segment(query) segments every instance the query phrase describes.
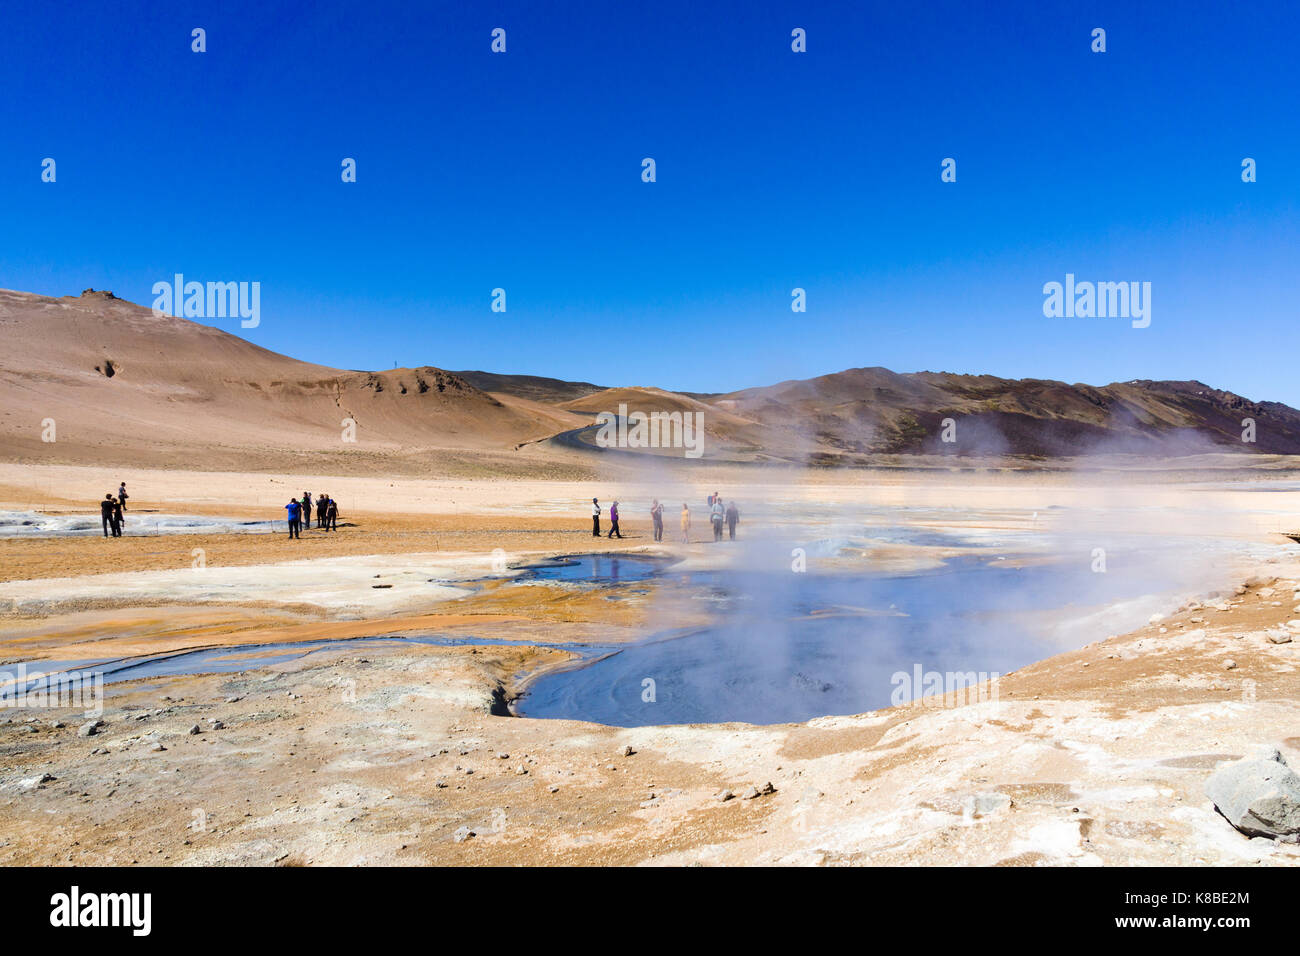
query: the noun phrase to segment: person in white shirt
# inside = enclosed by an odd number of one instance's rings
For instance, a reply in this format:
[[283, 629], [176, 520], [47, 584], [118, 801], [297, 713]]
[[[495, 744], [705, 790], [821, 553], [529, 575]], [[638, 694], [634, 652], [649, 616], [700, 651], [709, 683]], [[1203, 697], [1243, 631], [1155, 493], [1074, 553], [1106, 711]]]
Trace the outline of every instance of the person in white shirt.
[[593, 498], [593, 508], [592, 512], [593, 522], [593, 536], [598, 538], [601, 534], [600, 527], [600, 519], [601, 509], [596, 498]]

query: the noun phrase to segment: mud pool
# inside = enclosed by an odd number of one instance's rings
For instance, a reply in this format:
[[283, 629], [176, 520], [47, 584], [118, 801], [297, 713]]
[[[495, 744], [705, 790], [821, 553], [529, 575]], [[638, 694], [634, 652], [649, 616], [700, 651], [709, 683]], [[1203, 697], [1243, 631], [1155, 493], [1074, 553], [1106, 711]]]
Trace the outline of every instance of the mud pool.
[[971, 556], [949, 559], [937, 570], [905, 574], [779, 572], [742, 569], [666, 574], [694, 599], [712, 603], [717, 624], [686, 632], [674, 628], [599, 657], [587, 665], [542, 676], [531, 686], [516, 711], [528, 717], [579, 719], [621, 726], [722, 722], [781, 723], [870, 711], [924, 696], [927, 675], [942, 675], [946, 686], [972, 684], [1142, 624], [1152, 613], [1169, 609], [1173, 594], [1201, 585], [1199, 563], [1173, 548], [1112, 551], [1110, 571], [1100, 574], [1077, 556], [1026, 565], [1004, 557]]

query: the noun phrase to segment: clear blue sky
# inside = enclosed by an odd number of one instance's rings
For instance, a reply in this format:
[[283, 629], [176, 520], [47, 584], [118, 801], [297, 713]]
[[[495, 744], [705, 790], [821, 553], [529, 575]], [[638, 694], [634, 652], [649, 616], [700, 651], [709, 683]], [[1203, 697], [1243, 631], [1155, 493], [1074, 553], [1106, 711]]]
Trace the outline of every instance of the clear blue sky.
[[[129, 3], [6, 3], [0, 28], [0, 286], [61, 296], [94, 286], [149, 305], [153, 283], [182, 271], [189, 279], [262, 282], [262, 326], [242, 333], [236, 321], [212, 323], [300, 359], [356, 369], [425, 364], [715, 392], [869, 364], [1102, 383], [1133, 378], [1195, 378], [1257, 398], [1300, 404], [1297, 343], [1300, 248], [1300, 4], [1244, 2], [660, 3]], [[1138, 331], [1122, 319], [1044, 319], [1042, 286], [1069, 271], [1083, 279], [1152, 282], [1152, 326]], [[942, 158], [957, 158], [958, 183], [940, 183]], [[790, 312], [790, 289], [807, 289], [808, 313]], [[507, 29], [507, 54], [489, 52], [492, 28]], [[342, 158], [357, 158], [358, 183], [340, 182]], [[807, 29], [808, 53], [790, 52], [792, 28]], [[508, 313], [489, 311], [492, 288], [506, 288]], [[208, 52], [191, 53], [191, 28], [206, 28]], [[1258, 160], [1258, 183], [1240, 182], [1245, 156]], [[1107, 29], [1107, 53], [1090, 52], [1092, 28]], [[58, 182], [40, 182], [40, 161], [56, 158]], [[658, 182], [641, 182], [641, 159], [656, 158]]]

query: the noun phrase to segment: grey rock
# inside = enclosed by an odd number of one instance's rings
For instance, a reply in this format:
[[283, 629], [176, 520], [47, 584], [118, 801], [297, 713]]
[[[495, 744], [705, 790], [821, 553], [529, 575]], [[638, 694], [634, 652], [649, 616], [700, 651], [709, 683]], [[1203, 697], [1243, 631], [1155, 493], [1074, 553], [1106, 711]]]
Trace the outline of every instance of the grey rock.
[[729, 789], [725, 789], [716, 795], [716, 799], [721, 802], [725, 802], [734, 798], [735, 794]]
[[1268, 631], [1266, 635], [1268, 642], [1275, 644], [1283, 644], [1292, 642], [1293, 638], [1289, 632], [1281, 630]]
[[190, 727], [188, 731], [188, 735], [197, 735], [203, 732], [201, 728], [198, 724], [195, 724]]
[[462, 843], [476, 835], [475, 831], [466, 826], [462, 826], [456, 830], [453, 836], [453, 841], [457, 843]]
[[81, 725], [78, 731], [79, 736], [88, 737], [96, 735], [101, 722], [97, 721], [92, 721]]
[[1207, 781], [1205, 791], [1217, 809], [1236, 829], [1249, 836], [1260, 836], [1300, 843], [1300, 777], [1289, 767], [1276, 749], [1268, 748], [1220, 768]]

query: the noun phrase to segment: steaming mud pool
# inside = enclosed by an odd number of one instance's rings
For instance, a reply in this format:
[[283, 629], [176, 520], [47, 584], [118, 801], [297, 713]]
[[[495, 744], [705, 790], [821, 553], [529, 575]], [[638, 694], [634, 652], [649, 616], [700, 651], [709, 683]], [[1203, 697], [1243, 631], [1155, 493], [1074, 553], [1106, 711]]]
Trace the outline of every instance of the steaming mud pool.
[[587, 663], [539, 677], [514, 708], [520, 716], [585, 720], [619, 726], [731, 722], [771, 724], [866, 712], [924, 696], [932, 675], [957, 686], [975, 683], [1142, 624], [1155, 611], [1169, 609], [1173, 589], [1190, 583], [1176, 555], [1114, 554], [1112, 563], [1123, 573], [1094, 573], [1086, 561], [1066, 560], [1022, 566], [1005, 559], [966, 556], [948, 561], [939, 570], [900, 575], [859, 573], [799, 574], [738, 570], [664, 575], [668, 582], [716, 606], [717, 624], [702, 629], [662, 633], [629, 646], [589, 653]]

